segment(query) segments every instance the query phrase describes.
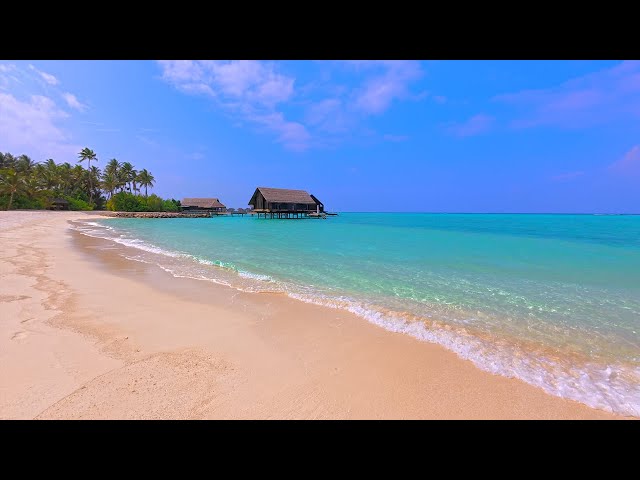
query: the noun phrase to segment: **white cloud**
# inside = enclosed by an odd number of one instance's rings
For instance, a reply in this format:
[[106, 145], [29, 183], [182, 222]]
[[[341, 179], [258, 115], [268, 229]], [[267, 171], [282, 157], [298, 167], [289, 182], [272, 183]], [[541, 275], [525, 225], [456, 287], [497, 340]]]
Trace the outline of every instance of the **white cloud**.
[[409, 85], [422, 76], [422, 71], [419, 63], [412, 61], [363, 61], [354, 63], [359, 67], [380, 67], [382, 72], [368, 79], [363, 86], [356, 94], [355, 105], [357, 109], [369, 114], [380, 114], [387, 110], [395, 100], [410, 98]]
[[328, 98], [311, 104], [307, 109], [305, 118], [307, 123], [320, 131], [332, 134], [348, 132], [354, 128], [357, 120], [358, 119], [347, 111], [347, 107], [342, 100], [335, 98]]
[[71, 137], [64, 132], [57, 123], [69, 115], [57, 107], [55, 103], [51, 98], [40, 95], [32, 95], [28, 101], [20, 101], [12, 95], [0, 93], [0, 143], [4, 150], [16, 154], [25, 153], [32, 156], [37, 160], [48, 158], [53, 158], [59, 161], [66, 161], [72, 159], [81, 148], [70, 143]]
[[159, 61], [160, 66], [163, 70], [162, 78], [184, 92], [206, 94], [226, 102], [242, 101], [252, 104], [271, 106], [288, 100], [293, 93], [294, 79], [276, 72], [274, 65], [257, 61]]
[[79, 101], [76, 96], [68, 92], [66, 92], [61, 95], [70, 107], [82, 112], [84, 112], [88, 107], [84, 104]]
[[[409, 61], [373, 61], [321, 62], [322, 73], [318, 79], [296, 90], [296, 80], [291, 76], [281, 73], [275, 63], [256, 61], [160, 61], [162, 79], [184, 93], [211, 98], [229, 114], [234, 125], [248, 123], [276, 136], [275, 140], [291, 150], [301, 151], [314, 146], [325, 146], [333, 140], [352, 138], [356, 135], [362, 135], [365, 129], [356, 127], [369, 115], [380, 115], [390, 108], [394, 102], [402, 100], [421, 100], [425, 95], [413, 95], [409, 88], [413, 82], [421, 78], [423, 73], [419, 62]], [[330, 69], [341, 69], [341, 74], [356, 75], [354, 86], [348, 87], [332, 82]]]
[[240, 120], [249, 121], [275, 134], [278, 142], [293, 150], [304, 150], [307, 146], [310, 136], [303, 124], [286, 120], [283, 113], [276, 106], [292, 98], [295, 79], [277, 72], [273, 64], [255, 61], [159, 61], [163, 79], [184, 93], [207, 96], [215, 99], [229, 112]]
[[572, 79], [561, 84], [549, 88], [533, 90], [524, 90], [513, 93], [498, 95], [494, 99], [512, 108], [516, 116], [512, 123], [514, 128], [527, 128], [545, 126], [565, 128], [584, 128], [624, 119], [637, 121], [640, 117], [640, 61], [635, 60], [623, 62], [615, 66]]
[[280, 112], [273, 112], [273, 113], [262, 115], [255, 115], [250, 117], [251, 120], [276, 133], [278, 142], [282, 143], [287, 148], [294, 151], [306, 151], [309, 147], [310, 135], [306, 129], [302, 124], [285, 120], [284, 115]]
[[323, 99], [310, 102], [306, 109], [306, 122], [320, 132], [331, 135], [336, 139], [341, 135], [344, 139], [367, 135], [368, 129], [363, 125], [367, 117], [373, 115], [381, 115], [399, 101], [418, 101], [427, 97], [426, 91], [414, 95], [409, 87], [424, 75], [420, 63], [416, 61], [367, 61], [350, 61], [330, 62], [331, 66], [341, 68], [341, 74], [346, 73], [357, 78], [350, 78], [351, 87], [336, 84], [330, 81], [330, 74], [325, 81], [308, 84], [305, 89], [313, 91], [321, 91], [328, 96]]
[[622, 175], [640, 175], [640, 145], [635, 145], [628, 151], [627, 151], [623, 157], [609, 166], [609, 169], [615, 173]]
[[53, 75], [45, 72], [38, 69], [34, 66], [30, 64], [29, 68], [37, 73], [46, 83], [50, 85], [54, 85], [54, 86], [59, 84], [59, 80]]
[[17, 71], [16, 65], [12, 64], [0, 64], [0, 89], [7, 90], [11, 82], [18, 82], [18, 80], [14, 75]]

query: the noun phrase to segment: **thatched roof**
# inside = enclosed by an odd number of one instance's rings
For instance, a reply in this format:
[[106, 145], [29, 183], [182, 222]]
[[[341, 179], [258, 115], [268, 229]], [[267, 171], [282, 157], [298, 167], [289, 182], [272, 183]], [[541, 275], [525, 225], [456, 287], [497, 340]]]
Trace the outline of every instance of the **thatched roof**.
[[250, 200], [249, 205], [253, 205], [254, 199], [258, 191], [262, 194], [266, 201], [272, 203], [274, 202], [279, 203], [315, 204], [316, 203], [309, 193], [304, 190], [281, 189], [277, 188], [262, 187], [258, 187]]
[[227, 208], [216, 198], [184, 198], [181, 202], [181, 207], [188, 207], [211, 208]]
[[310, 196], [314, 201], [316, 204], [321, 206], [324, 207], [323, 203], [316, 197], [315, 196], [311, 194]]

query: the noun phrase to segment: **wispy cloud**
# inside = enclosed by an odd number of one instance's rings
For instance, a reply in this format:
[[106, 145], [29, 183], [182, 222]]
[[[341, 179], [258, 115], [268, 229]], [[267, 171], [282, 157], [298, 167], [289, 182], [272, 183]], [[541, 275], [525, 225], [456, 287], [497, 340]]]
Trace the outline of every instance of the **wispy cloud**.
[[30, 64], [24, 67], [2, 62], [0, 66], [0, 93], [0, 112], [0, 145], [8, 151], [25, 153], [39, 160], [45, 158], [53, 158], [60, 161], [73, 160], [82, 147], [75, 144], [71, 135], [63, 124], [71, 113], [55, 102], [63, 98], [68, 106], [72, 106], [59, 87], [60, 81], [52, 74], [42, 71]]
[[38, 69], [34, 66], [30, 64], [28, 69], [30, 69], [38, 74], [46, 83], [50, 85], [54, 85], [54, 86], [59, 84], [59, 80], [53, 75]]
[[447, 101], [447, 97], [439, 95], [432, 97], [435, 102], [439, 104], [445, 104]]
[[[316, 146], [326, 146], [341, 138], [350, 138], [366, 130], [356, 128], [367, 116], [384, 114], [396, 101], [422, 99], [425, 95], [413, 95], [409, 86], [423, 75], [419, 62], [405, 61], [375, 61], [319, 62], [321, 73], [313, 82], [298, 86], [294, 77], [281, 71], [279, 64], [271, 62], [249, 61], [161, 61], [162, 78], [181, 92], [210, 98], [231, 115], [234, 126], [248, 124], [259, 130], [275, 135], [276, 141], [289, 150], [303, 151]], [[351, 88], [331, 80], [332, 69], [350, 77]]]
[[357, 125], [357, 117], [348, 111], [348, 107], [344, 100], [339, 98], [331, 97], [309, 103], [306, 109], [305, 117], [305, 121], [308, 126], [321, 134], [340, 134], [349, 132]]
[[66, 92], [61, 95], [70, 107], [75, 109], [81, 112], [84, 112], [88, 107], [84, 104], [79, 101], [76, 96], [68, 92]]
[[122, 130], [118, 128], [99, 128], [94, 131], [99, 132], [112, 133], [119, 132]]
[[[330, 65], [338, 68], [341, 74], [350, 74], [351, 87], [328, 82], [313, 84], [313, 90], [326, 96], [309, 101], [306, 108], [306, 123], [314, 133], [321, 134], [325, 141], [336, 142], [340, 137], [369, 136], [370, 130], [364, 126], [368, 117], [381, 115], [399, 101], [418, 101], [426, 98], [427, 92], [415, 94], [411, 91], [411, 86], [424, 75], [420, 63], [415, 61], [365, 61], [330, 62]], [[310, 85], [303, 88], [311, 90]]]
[[15, 64], [0, 64], [0, 89], [7, 90], [9, 86], [12, 82], [18, 83], [19, 81], [15, 75], [17, 72], [17, 68]]
[[491, 128], [494, 123], [494, 117], [484, 114], [478, 114], [471, 117], [466, 121], [458, 123], [449, 124], [447, 128], [448, 132], [454, 136], [463, 137], [473, 136], [487, 132]]
[[621, 118], [631, 118], [640, 119], [640, 61], [627, 61], [613, 67], [570, 80], [560, 85], [545, 89], [529, 90], [500, 95], [493, 99], [510, 106], [515, 110], [515, 119], [511, 122], [514, 128], [525, 128], [543, 126], [550, 126], [566, 128], [579, 128], [602, 124]]
[[410, 95], [409, 84], [423, 76], [419, 63], [410, 61], [363, 61], [355, 63], [361, 68], [372, 68], [380, 71], [367, 79], [362, 87], [356, 91], [355, 107], [368, 114], [380, 114], [387, 110], [395, 100], [407, 99]]
[[635, 145], [620, 159], [609, 166], [609, 169], [614, 173], [622, 175], [640, 175], [640, 145]]
[[59, 108], [51, 98], [40, 95], [33, 95], [26, 101], [22, 101], [10, 94], [0, 93], [0, 143], [6, 151], [18, 152], [61, 159], [74, 155], [80, 148], [76, 145], [71, 144], [71, 137], [60, 127], [59, 122], [69, 115]]
[[582, 171], [577, 171], [573, 172], [564, 173], [550, 177], [552, 181], [567, 181], [575, 179], [584, 175], [586, 173]]
[[298, 150], [305, 149], [310, 136], [302, 124], [287, 120], [278, 105], [290, 99], [293, 94], [295, 79], [277, 71], [274, 63], [254, 61], [160, 61], [163, 79], [184, 93], [208, 96], [215, 100], [227, 111], [243, 120], [275, 133], [278, 141], [288, 148]]

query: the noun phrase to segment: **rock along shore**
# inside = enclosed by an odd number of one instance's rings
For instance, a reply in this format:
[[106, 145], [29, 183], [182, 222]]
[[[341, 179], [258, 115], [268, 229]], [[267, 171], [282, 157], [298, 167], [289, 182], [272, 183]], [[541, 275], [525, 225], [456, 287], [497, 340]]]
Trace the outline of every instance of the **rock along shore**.
[[99, 213], [104, 216], [127, 218], [211, 218], [211, 213], [192, 213], [170, 212], [110, 212], [104, 211]]

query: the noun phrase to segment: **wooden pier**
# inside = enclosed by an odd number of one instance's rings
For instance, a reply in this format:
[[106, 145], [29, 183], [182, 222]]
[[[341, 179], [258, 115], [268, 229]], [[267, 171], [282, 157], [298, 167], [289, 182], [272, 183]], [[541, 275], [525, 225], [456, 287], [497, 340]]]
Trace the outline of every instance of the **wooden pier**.
[[237, 216], [235, 215], [243, 216], [249, 212], [244, 212], [232, 211], [234, 212], [228, 211], [223, 211], [221, 212], [211, 212], [211, 216]]
[[299, 210], [301, 211], [283, 210], [257, 209], [259, 210], [253, 210], [248, 213], [251, 215], [257, 215], [259, 219], [262, 215], [263, 218], [280, 219], [316, 218], [326, 218], [325, 213], [318, 213], [314, 210]]

